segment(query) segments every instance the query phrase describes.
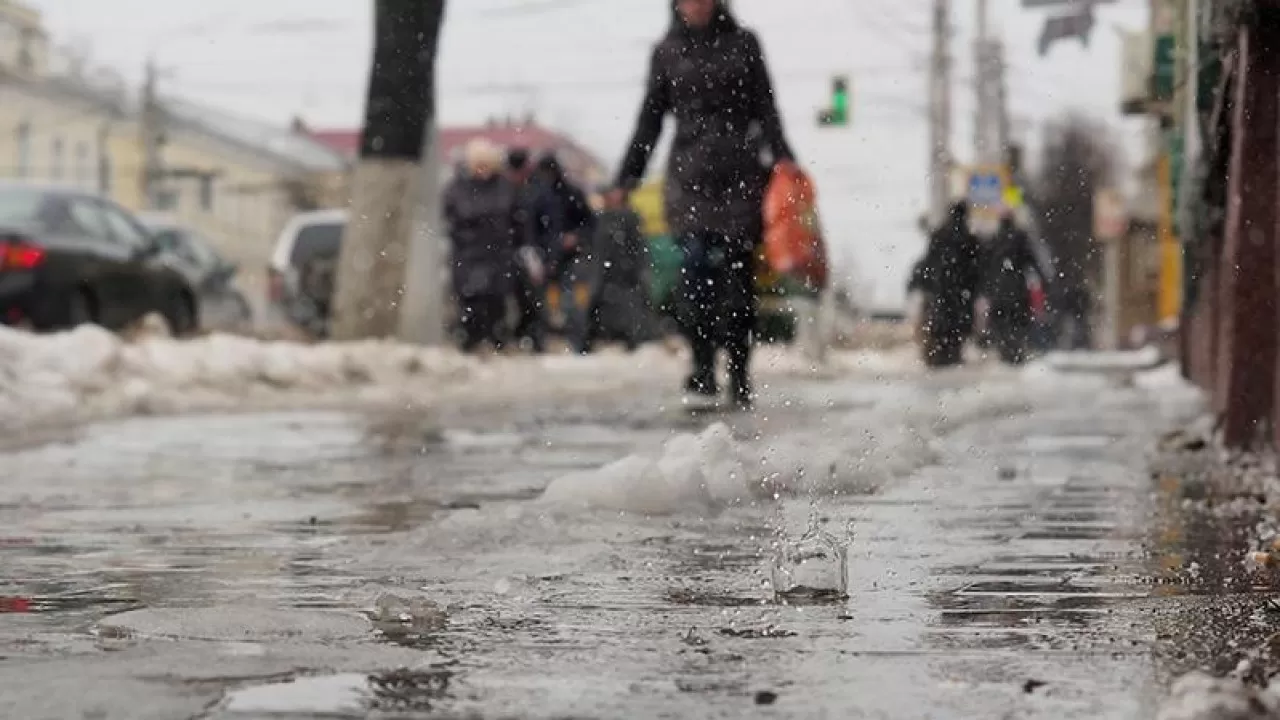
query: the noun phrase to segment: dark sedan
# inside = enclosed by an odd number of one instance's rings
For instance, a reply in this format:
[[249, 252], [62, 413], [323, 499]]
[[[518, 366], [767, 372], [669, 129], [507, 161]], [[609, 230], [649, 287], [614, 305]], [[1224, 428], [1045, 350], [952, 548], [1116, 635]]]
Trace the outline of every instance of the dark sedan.
[[163, 316], [176, 336], [195, 331], [199, 314], [196, 295], [188, 278], [163, 260], [162, 249], [138, 219], [111, 201], [72, 189], [0, 183], [0, 324], [25, 325], [40, 331], [65, 329], [84, 324], [96, 324], [118, 331], [153, 311]]

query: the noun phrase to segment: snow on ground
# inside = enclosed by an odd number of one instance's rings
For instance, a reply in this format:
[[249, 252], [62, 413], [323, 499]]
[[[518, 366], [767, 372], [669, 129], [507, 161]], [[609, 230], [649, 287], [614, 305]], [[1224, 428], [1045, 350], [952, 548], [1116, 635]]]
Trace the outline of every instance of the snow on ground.
[[[199, 411], [349, 407], [353, 405], [423, 405], [448, 397], [482, 401], [525, 396], [604, 392], [651, 381], [663, 392], [672, 391], [682, 370], [682, 357], [661, 347], [647, 347], [633, 354], [606, 351], [584, 358], [570, 355], [468, 357], [446, 349], [430, 349], [387, 341], [315, 344], [269, 341], [221, 333], [183, 341], [148, 333], [129, 340], [96, 327], [88, 326], [60, 334], [36, 335], [0, 327], [0, 428], [8, 429], [136, 414], [167, 414]], [[866, 353], [845, 353], [834, 357], [827, 367], [847, 371], [885, 373], [915, 366], [915, 359], [907, 355], [884, 356]], [[756, 362], [760, 373], [791, 375], [817, 372], [813, 363], [786, 349], [765, 349]]]
[[1136, 374], [1128, 387], [1105, 374], [1061, 373], [1047, 363], [1036, 363], [1019, 371], [999, 368], [970, 383], [939, 387], [924, 383], [833, 384], [832, 394], [851, 393], [872, 397], [872, 401], [819, 428], [802, 428], [757, 442], [736, 442], [728, 425], [715, 423], [699, 434], [681, 434], [670, 439], [656, 456], [632, 455], [598, 469], [573, 473], [551, 482], [541, 501], [569, 509], [601, 510], [657, 515], [685, 512], [709, 512], [795, 494], [825, 495], [868, 491], [893, 478], [904, 476], [939, 460], [935, 440], [965, 423], [1088, 402], [1102, 409], [1111, 403], [1131, 402], [1135, 396], [1169, 407], [1171, 417], [1198, 402], [1198, 393], [1177, 383], [1166, 368]]

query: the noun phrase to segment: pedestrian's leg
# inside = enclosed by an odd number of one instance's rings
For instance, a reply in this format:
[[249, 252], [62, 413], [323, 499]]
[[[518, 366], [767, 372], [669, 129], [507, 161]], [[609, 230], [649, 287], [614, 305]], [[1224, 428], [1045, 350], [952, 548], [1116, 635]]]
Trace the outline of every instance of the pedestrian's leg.
[[473, 353], [483, 341], [484, 337], [480, 315], [482, 311], [480, 307], [481, 298], [471, 297], [459, 297], [458, 302], [460, 315], [459, 322], [462, 333], [461, 350], [465, 353]]
[[755, 290], [754, 257], [753, 246], [746, 242], [736, 242], [727, 249], [721, 281], [723, 304], [722, 312], [726, 313], [724, 342], [727, 355], [732, 400], [739, 408], [748, 408], [752, 405], [754, 398], [750, 372], [750, 361], [755, 327], [757, 320], [757, 300]]
[[692, 368], [685, 384], [685, 390], [699, 395], [712, 396], [718, 394], [715, 376], [715, 311], [711, 283], [709, 244], [705, 234], [695, 233], [682, 238], [681, 247], [684, 254], [681, 275], [674, 300], [677, 319], [682, 333], [689, 343], [692, 357]]

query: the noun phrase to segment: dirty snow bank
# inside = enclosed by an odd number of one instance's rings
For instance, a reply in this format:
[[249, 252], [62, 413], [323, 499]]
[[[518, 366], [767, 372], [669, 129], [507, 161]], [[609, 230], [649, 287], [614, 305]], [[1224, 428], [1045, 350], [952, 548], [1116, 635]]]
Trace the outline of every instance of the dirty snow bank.
[[629, 512], [651, 515], [711, 511], [795, 493], [835, 494], [868, 491], [893, 478], [904, 476], [939, 460], [936, 440], [956, 427], [987, 418], [999, 418], [1056, 405], [1076, 407], [1082, 399], [1103, 404], [1150, 394], [1141, 384], [1163, 387], [1163, 381], [1136, 378], [1132, 389], [1118, 388], [1113, 378], [1078, 373], [1060, 374], [1043, 363], [1017, 371], [998, 369], [972, 384], [937, 389], [924, 382], [856, 382], [832, 386], [833, 398], [845, 393], [873, 396], [870, 405], [827, 420], [823, 424], [745, 443], [735, 440], [728, 426], [718, 422], [698, 434], [682, 434], [671, 438], [657, 455], [632, 455], [597, 469], [577, 472], [555, 479], [544, 492], [543, 502], [567, 508]]
[[1159, 710], [1156, 720], [1274, 720], [1280, 717], [1280, 696], [1274, 688], [1260, 689], [1248, 686], [1237, 678], [1214, 678], [1201, 672], [1192, 672], [1182, 677], [1173, 684], [1169, 697]]
[[551, 387], [571, 389], [635, 380], [674, 365], [677, 360], [655, 347], [630, 355], [603, 353], [587, 359], [550, 357], [468, 357], [449, 350], [423, 348], [386, 341], [319, 344], [270, 342], [240, 336], [216, 334], [186, 341], [152, 336], [130, 340], [89, 325], [69, 332], [39, 336], [0, 327], [0, 428], [122, 415], [170, 413], [205, 410], [332, 406], [354, 403], [420, 403], [450, 393], [465, 393], [490, 398]]
[[[91, 325], [62, 333], [42, 336], [0, 327], [0, 429], [127, 415], [204, 411], [344, 407], [361, 404], [417, 405], [449, 396], [479, 401], [547, 394], [597, 393], [650, 381], [662, 389], [673, 388], [682, 369], [682, 357], [656, 345], [631, 354], [606, 350], [585, 358], [569, 355], [468, 357], [449, 349], [430, 349], [388, 341], [306, 344], [219, 334], [180, 341], [149, 331], [128, 339]], [[758, 366], [765, 375], [805, 375], [819, 372], [812, 363], [787, 350], [770, 348], [760, 352]], [[882, 357], [866, 352], [837, 354], [828, 365], [843, 370], [882, 372], [913, 365], [907, 356]]]

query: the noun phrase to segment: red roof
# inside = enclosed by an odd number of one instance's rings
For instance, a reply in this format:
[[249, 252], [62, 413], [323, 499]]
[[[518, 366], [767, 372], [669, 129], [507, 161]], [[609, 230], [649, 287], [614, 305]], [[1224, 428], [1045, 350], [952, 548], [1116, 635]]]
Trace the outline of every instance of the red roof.
[[[530, 123], [502, 123], [482, 126], [462, 127], [445, 127], [440, 130], [441, 152], [445, 162], [454, 162], [465, 145], [473, 139], [483, 138], [506, 148], [525, 148], [536, 154], [554, 151], [570, 177], [581, 183], [597, 183], [603, 180], [604, 167], [596, 157], [565, 135]], [[316, 141], [350, 158], [356, 157], [359, 151], [361, 136], [360, 129], [309, 130]]]

